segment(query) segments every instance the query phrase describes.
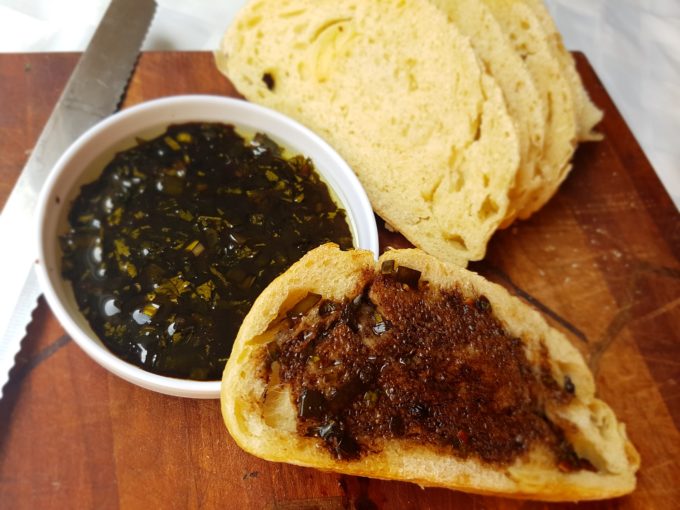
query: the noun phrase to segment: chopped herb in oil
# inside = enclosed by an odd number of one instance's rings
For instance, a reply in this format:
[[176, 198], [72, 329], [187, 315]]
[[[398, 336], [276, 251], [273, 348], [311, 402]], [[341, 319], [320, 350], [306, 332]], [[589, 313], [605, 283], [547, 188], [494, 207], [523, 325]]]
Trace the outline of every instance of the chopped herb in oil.
[[353, 245], [345, 213], [336, 206], [309, 159], [302, 156], [287, 157], [281, 147], [261, 133], [248, 142], [229, 125], [211, 123], [189, 123], [169, 127], [165, 134], [117, 154], [96, 181], [83, 186], [69, 213], [70, 231], [61, 238], [64, 276], [71, 281], [80, 308], [103, 343], [118, 356], [149, 371], [163, 375], [204, 380], [219, 380], [242, 320], [263, 288], [308, 250], [330, 240], [347, 249]]

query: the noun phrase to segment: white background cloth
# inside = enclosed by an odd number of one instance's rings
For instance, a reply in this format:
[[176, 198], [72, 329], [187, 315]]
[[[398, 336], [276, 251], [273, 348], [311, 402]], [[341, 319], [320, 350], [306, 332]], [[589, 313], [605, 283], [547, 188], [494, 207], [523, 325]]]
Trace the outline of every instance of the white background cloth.
[[[680, 0], [545, 0], [569, 48], [584, 52], [635, 135], [676, 204], [680, 209]], [[0, 52], [83, 51], [108, 4], [108, 0], [0, 0]], [[218, 47], [220, 38], [244, 0], [157, 0], [158, 9], [143, 49], [148, 50], [212, 50]]]

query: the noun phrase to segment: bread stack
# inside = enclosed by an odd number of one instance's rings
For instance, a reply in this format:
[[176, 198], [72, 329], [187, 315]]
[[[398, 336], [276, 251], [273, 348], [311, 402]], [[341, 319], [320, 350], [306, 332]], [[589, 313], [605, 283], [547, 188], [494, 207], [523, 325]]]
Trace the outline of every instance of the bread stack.
[[497, 228], [509, 226], [516, 218], [527, 218], [548, 201], [568, 174], [577, 141], [597, 139], [593, 129], [602, 113], [591, 103], [552, 20], [540, 0], [371, 0], [252, 0], [238, 13], [215, 56], [219, 68], [248, 100], [276, 109], [302, 122], [330, 142], [356, 172], [378, 214], [416, 246], [440, 258], [460, 265], [483, 258], [489, 239]]

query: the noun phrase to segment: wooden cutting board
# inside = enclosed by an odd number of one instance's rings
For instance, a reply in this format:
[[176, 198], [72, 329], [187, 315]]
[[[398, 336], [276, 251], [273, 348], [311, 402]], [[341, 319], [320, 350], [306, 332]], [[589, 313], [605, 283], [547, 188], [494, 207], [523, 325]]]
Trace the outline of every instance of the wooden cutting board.
[[[549, 505], [478, 496], [399, 483], [321, 473], [313, 470], [262, 461], [239, 450], [223, 426], [218, 402], [174, 398], [143, 390], [115, 377], [94, 363], [72, 342], [41, 299], [0, 406], [0, 507], [9, 509], [118, 508], [370, 509], [545, 508]], [[575, 156], [573, 172], [552, 201], [529, 221], [520, 222], [493, 237], [486, 260], [471, 266], [538, 308], [583, 351], [596, 375], [599, 393], [627, 424], [630, 437], [643, 455], [637, 490], [626, 498], [578, 505], [579, 509], [620, 508], [678, 508], [680, 487], [680, 216], [623, 120], [583, 55], [577, 55], [578, 66], [594, 101], [604, 109], [603, 142], [582, 145]], [[77, 54], [0, 54], [0, 203], [5, 200], [77, 59]], [[143, 53], [123, 106], [153, 98], [182, 93], [236, 94], [231, 84], [216, 71], [209, 53]], [[381, 229], [381, 246], [404, 246], [404, 240]], [[10, 250], [19, 239], [3, 239], [3, 249]]]

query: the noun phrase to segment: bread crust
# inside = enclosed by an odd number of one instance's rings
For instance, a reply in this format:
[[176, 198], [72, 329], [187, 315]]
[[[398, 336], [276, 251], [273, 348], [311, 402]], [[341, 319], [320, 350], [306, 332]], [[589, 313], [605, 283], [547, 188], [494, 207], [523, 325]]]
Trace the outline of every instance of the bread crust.
[[[387, 251], [376, 264], [371, 253], [363, 251], [341, 251], [334, 245], [328, 244], [311, 251], [285, 273], [272, 282], [256, 301], [243, 323], [223, 375], [221, 399], [222, 412], [225, 423], [234, 440], [245, 450], [261, 458], [336, 472], [377, 478], [410, 481], [423, 486], [444, 487], [482, 494], [491, 494], [551, 501], [572, 501], [615, 497], [631, 492], [635, 486], [639, 457], [626, 435], [625, 429], [608, 406], [596, 397], [593, 379], [580, 354], [560, 332], [550, 327], [538, 313], [500, 287], [469, 271], [443, 263], [417, 249]], [[431, 448], [404, 440], [384, 439], [380, 452], [367, 454], [356, 460], [338, 460], [322, 447], [318, 438], [300, 437], [293, 426], [297, 410], [283, 386], [274, 388], [284, 394], [274, 419], [263, 410], [264, 394], [272, 389], [257, 375], [262, 368], [262, 346], [273, 339], [270, 328], [283, 314], [310, 292], [331, 300], [340, 300], [358, 295], [375, 274], [383, 260], [393, 260], [398, 264], [417, 269], [430, 284], [445, 289], [455, 288], [466, 297], [476, 298], [483, 293], [491, 303], [495, 316], [510, 334], [521, 338], [529, 362], [538, 363], [540, 344], [547, 349], [551, 375], [560, 382], [568, 372], [576, 388], [575, 397], [569, 404], [545, 410], [548, 417], [560, 425], [579, 456], [588, 459], [597, 471], [562, 472], [539, 450], [533, 450], [506, 468], [493, 467], [473, 458], [462, 459], [439, 453]]]

